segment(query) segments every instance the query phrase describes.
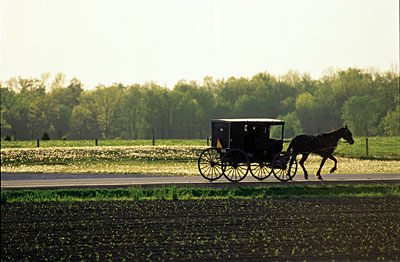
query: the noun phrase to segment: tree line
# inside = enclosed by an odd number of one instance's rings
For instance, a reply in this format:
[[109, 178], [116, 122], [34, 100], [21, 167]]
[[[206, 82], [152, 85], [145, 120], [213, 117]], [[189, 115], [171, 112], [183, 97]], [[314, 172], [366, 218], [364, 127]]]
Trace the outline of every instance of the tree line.
[[64, 74], [58, 73], [51, 81], [49, 73], [43, 74], [38, 78], [13, 78], [1, 83], [1, 136], [8, 135], [18, 140], [27, 140], [40, 138], [45, 131], [54, 139], [150, 139], [153, 135], [160, 139], [182, 138], [186, 139], [205, 138], [210, 132], [210, 118], [242, 118], [259, 117], [285, 119], [285, 133], [288, 138], [301, 133], [316, 133], [329, 131], [347, 124], [354, 135], [363, 136], [379, 135], [396, 136], [400, 135], [399, 118], [399, 73], [390, 71], [379, 73], [353, 68], [328, 73], [316, 80], [312, 79], [309, 74], [302, 74], [292, 71], [278, 77], [265, 72], [259, 73], [250, 78], [243, 78], [214, 79], [206, 76], [201, 85], [194, 81], [180, 80], [171, 90], [154, 82], [129, 85], [115, 83], [110, 86], [98, 85], [94, 90], [84, 90], [81, 81], [75, 78], [66, 83]]

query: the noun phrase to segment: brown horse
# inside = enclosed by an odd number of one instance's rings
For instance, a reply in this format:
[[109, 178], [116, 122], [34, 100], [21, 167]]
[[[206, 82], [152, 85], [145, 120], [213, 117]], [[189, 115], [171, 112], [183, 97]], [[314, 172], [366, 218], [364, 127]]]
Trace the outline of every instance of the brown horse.
[[330, 173], [334, 172], [337, 168], [337, 160], [332, 154], [337, 146], [338, 141], [343, 138], [350, 144], [354, 143], [352, 136], [352, 134], [346, 125], [345, 127], [336, 130], [328, 133], [319, 134], [314, 136], [312, 135], [299, 135], [292, 139], [287, 150], [293, 152], [295, 157], [299, 154], [303, 155], [299, 162], [304, 172], [305, 179], [308, 179], [308, 174], [304, 166], [304, 163], [311, 152], [319, 155], [323, 158], [320, 167], [316, 173], [316, 177], [320, 180], [322, 180], [320, 173], [323, 166], [325, 162], [328, 158], [334, 161], [334, 167], [330, 171]]

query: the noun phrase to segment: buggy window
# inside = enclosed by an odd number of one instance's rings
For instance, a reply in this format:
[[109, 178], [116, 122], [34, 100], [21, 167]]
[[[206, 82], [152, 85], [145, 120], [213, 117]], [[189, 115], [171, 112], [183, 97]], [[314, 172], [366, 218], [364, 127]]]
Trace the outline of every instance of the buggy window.
[[270, 128], [270, 137], [271, 139], [280, 140], [282, 139], [282, 130], [283, 126], [281, 125], [272, 125]]

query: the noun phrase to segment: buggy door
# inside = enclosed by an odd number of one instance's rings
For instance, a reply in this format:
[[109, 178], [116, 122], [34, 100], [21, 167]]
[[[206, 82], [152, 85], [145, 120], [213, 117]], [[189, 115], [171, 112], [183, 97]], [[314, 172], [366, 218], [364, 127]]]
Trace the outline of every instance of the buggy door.
[[211, 142], [212, 147], [217, 147], [217, 143], [218, 139], [221, 144], [222, 148], [227, 148], [231, 145], [229, 145], [230, 138], [229, 133], [230, 135], [230, 126], [229, 122], [212, 122], [211, 125], [211, 134], [212, 144]]

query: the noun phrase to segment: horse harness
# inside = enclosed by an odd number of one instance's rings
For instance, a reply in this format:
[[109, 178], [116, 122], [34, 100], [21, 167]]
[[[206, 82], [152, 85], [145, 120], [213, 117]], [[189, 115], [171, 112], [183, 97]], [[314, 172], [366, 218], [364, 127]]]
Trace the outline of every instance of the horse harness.
[[[315, 136], [313, 135], [307, 135], [308, 148], [309, 148], [310, 153], [313, 152], [317, 153], [326, 150], [330, 150], [330, 149], [334, 150], [337, 146], [337, 142], [335, 142], [333, 137], [330, 134], [319, 134]], [[330, 137], [327, 139], [323, 136], [327, 136], [327, 135]], [[329, 140], [329, 142], [326, 141]]]

